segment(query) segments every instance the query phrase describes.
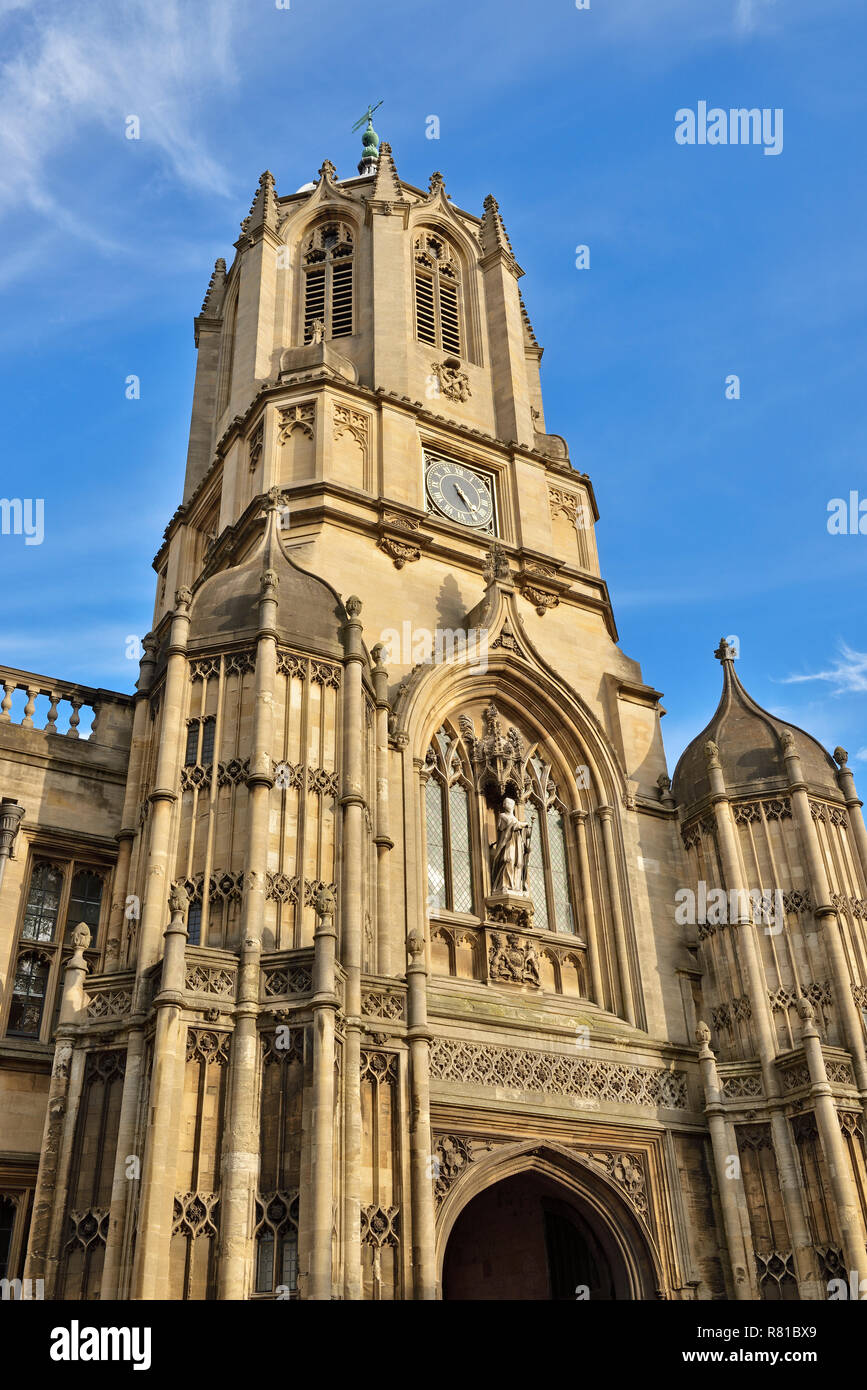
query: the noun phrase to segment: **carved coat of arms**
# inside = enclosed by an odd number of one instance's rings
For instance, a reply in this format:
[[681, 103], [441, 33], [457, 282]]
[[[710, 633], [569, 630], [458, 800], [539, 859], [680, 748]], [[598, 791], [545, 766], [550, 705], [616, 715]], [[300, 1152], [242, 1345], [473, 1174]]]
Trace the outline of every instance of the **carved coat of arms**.
[[489, 972], [492, 979], [524, 984], [540, 985], [539, 958], [532, 941], [523, 940], [515, 933], [509, 933], [504, 936], [498, 933], [492, 933], [489, 957]]

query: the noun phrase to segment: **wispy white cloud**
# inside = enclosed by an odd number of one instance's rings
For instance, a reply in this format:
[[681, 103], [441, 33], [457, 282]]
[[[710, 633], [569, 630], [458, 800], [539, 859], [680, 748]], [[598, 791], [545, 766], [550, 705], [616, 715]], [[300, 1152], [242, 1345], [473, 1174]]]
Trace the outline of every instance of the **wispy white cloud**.
[[3, 11], [28, 11], [10, 15], [18, 38], [0, 73], [0, 214], [25, 207], [58, 221], [69, 235], [111, 243], [89, 219], [68, 214], [50, 187], [49, 169], [87, 134], [110, 133], [123, 142], [126, 116], [137, 115], [141, 123], [141, 149], [150, 144], [178, 182], [193, 188], [228, 194], [228, 179], [220, 163], [209, 151], [198, 116], [216, 89], [229, 87], [237, 78], [232, 59], [233, 16], [239, 11], [229, 0], [211, 0], [205, 5], [186, 5], [178, 0], [163, 0], [157, 5], [122, 4], [115, 6], [69, 5], [53, 1], [35, 8], [2, 0]]
[[845, 642], [840, 644], [840, 654], [835, 664], [827, 669], [811, 673], [789, 675], [783, 679], [783, 683], [792, 684], [820, 681], [833, 687], [830, 692], [833, 695], [867, 692], [867, 653], [859, 652], [850, 647]]

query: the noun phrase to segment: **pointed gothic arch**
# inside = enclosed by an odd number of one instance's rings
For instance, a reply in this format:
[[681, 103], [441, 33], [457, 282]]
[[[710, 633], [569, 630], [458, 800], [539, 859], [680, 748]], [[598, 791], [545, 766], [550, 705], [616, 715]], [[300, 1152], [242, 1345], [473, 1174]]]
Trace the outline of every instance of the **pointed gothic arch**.
[[436, 1253], [437, 1283], [442, 1297], [444, 1268], [450, 1240], [460, 1218], [474, 1200], [507, 1180], [523, 1174], [535, 1174], [551, 1183], [564, 1200], [573, 1205], [595, 1232], [611, 1263], [617, 1300], [644, 1301], [667, 1296], [667, 1281], [662, 1258], [646, 1221], [622, 1190], [587, 1154], [557, 1142], [530, 1139], [499, 1145], [491, 1151], [463, 1164], [453, 1181], [445, 1183], [446, 1191], [436, 1216]]

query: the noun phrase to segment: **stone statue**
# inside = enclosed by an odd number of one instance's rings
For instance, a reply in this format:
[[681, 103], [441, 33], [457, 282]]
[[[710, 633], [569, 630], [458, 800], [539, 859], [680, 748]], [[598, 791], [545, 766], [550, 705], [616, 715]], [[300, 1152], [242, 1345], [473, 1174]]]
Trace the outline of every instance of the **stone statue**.
[[528, 860], [530, 851], [531, 826], [518, 819], [515, 813], [515, 799], [506, 796], [502, 803], [502, 809], [497, 820], [498, 839], [491, 848], [492, 858], [491, 864], [492, 892], [526, 894], [527, 888]]

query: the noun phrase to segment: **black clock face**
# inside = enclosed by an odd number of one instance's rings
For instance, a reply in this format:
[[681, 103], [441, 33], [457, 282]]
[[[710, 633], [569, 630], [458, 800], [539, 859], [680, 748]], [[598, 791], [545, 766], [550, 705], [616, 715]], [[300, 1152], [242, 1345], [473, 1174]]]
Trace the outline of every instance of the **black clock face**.
[[468, 527], [479, 528], [489, 527], [493, 516], [493, 497], [490, 485], [476, 473], [456, 462], [445, 460], [429, 462], [426, 476], [428, 495], [435, 508], [451, 520]]

